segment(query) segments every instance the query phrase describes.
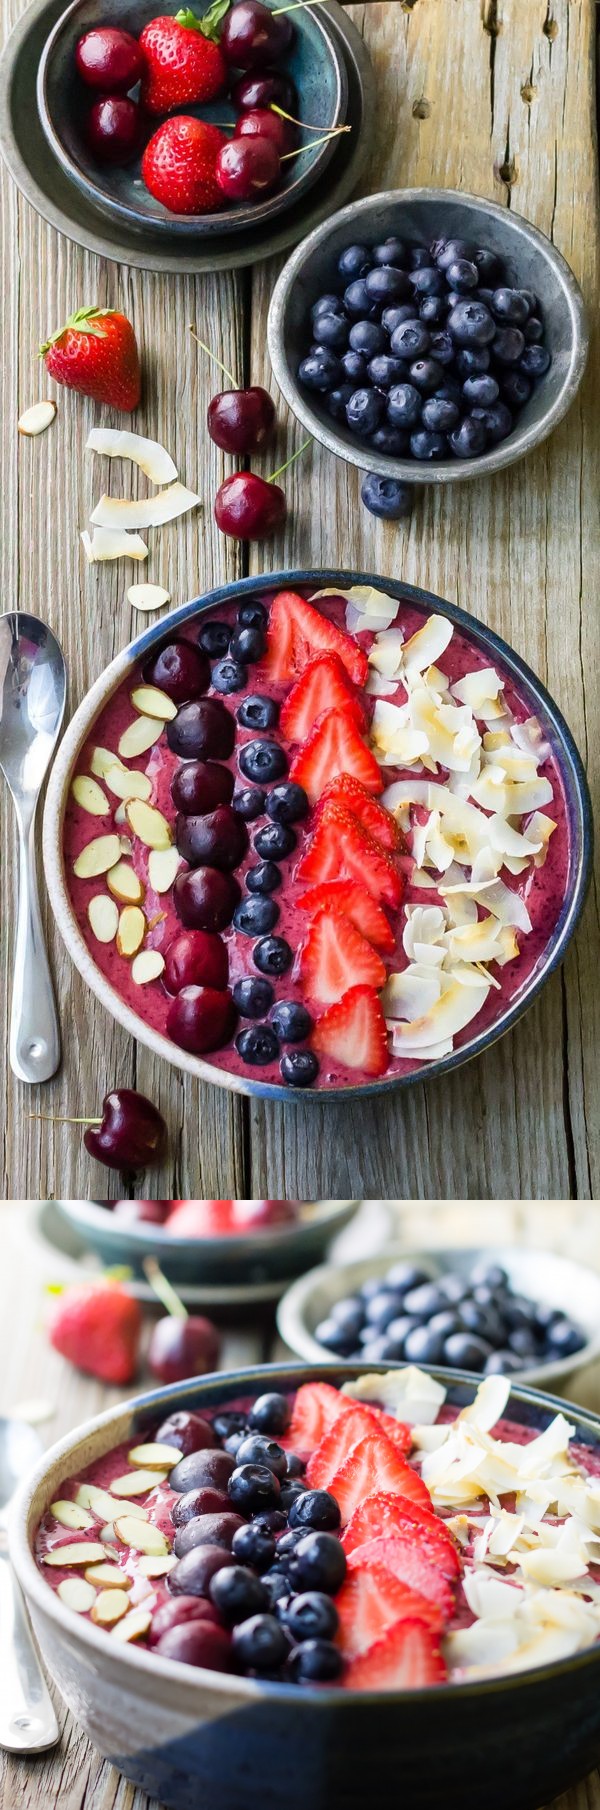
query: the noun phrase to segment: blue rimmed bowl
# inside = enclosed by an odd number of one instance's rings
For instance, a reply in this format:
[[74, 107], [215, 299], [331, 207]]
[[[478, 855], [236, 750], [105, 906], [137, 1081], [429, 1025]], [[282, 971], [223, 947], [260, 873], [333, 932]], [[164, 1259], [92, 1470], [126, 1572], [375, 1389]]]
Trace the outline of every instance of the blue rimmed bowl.
[[[410, 1086], [458, 1067], [488, 1048], [518, 1021], [563, 959], [580, 918], [590, 877], [593, 848], [592, 808], [583, 765], [569, 728], [551, 695], [519, 655], [487, 626], [431, 592], [368, 573], [329, 569], [302, 569], [246, 578], [216, 589], [179, 607], [144, 630], [113, 660], [82, 701], [64, 737], [51, 773], [44, 816], [44, 863], [48, 892], [58, 927], [77, 968], [98, 998], [129, 1034], [148, 1046], [155, 1054], [198, 1078], [255, 1097], [309, 1101], [348, 1098]], [[208, 1061], [188, 1054], [145, 1023], [127, 1004], [98, 968], [77, 922], [66, 883], [62, 845], [63, 825], [71, 780], [82, 749], [100, 713], [137, 664], [203, 612], [238, 598], [296, 586], [349, 588], [354, 585], [374, 585], [407, 605], [444, 615], [485, 654], [488, 664], [498, 660], [541, 725], [560, 771], [568, 819], [569, 856], [564, 898], [555, 924], [532, 972], [492, 1024], [477, 1032], [445, 1058], [422, 1065], [413, 1072], [327, 1089], [299, 1089], [227, 1071]]]
[[[207, 215], [190, 216], [171, 213], [148, 192], [140, 176], [140, 155], [124, 166], [102, 165], [91, 153], [85, 138], [85, 118], [98, 92], [84, 87], [77, 74], [74, 54], [79, 37], [101, 23], [125, 28], [137, 37], [160, 10], [155, 0], [131, 0], [124, 10], [120, 0], [103, 0], [99, 15], [98, 0], [72, 0], [49, 34], [40, 58], [37, 80], [37, 108], [47, 145], [68, 178], [104, 215], [137, 231], [156, 232], [175, 237], [198, 238], [265, 226], [289, 210], [321, 178], [338, 144], [337, 137], [324, 138], [315, 145], [313, 132], [300, 133], [298, 144], [309, 146], [300, 156], [283, 164], [279, 188], [263, 200], [229, 205]], [[344, 124], [348, 99], [347, 69], [340, 43], [325, 14], [300, 6], [294, 14], [295, 39], [282, 66], [295, 83], [298, 96], [298, 117], [314, 128]], [[205, 105], [187, 105], [178, 110], [218, 125], [235, 118], [232, 101], [226, 96]], [[146, 120], [145, 144], [165, 115]]]
[[[292, 1391], [310, 1377], [341, 1383], [385, 1366], [287, 1366], [257, 1367], [162, 1389], [107, 1411], [66, 1437], [47, 1453], [19, 1494], [12, 1519], [10, 1551], [48, 1671], [92, 1743], [134, 1784], [172, 1810], [196, 1810], [200, 1803], [217, 1810], [272, 1810], [353, 1810], [400, 1801], [404, 1810], [507, 1810], [537, 1810], [592, 1770], [600, 1759], [600, 1644], [558, 1662], [526, 1672], [407, 1692], [347, 1693], [341, 1688], [292, 1686], [196, 1669], [114, 1641], [103, 1631], [66, 1608], [38, 1570], [32, 1551], [38, 1523], [65, 1481], [126, 1440], [143, 1436], [174, 1407], [203, 1411], [272, 1388]], [[515, 1384], [506, 1410], [508, 1417], [542, 1432], [565, 1402]], [[478, 1380], [462, 1372], [433, 1370], [458, 1408], [471, 1401]], [[600, 1416], [568, 1408], [578, 1441], [596, 1451], [600, 1443]]]
[[242, 1235], [199, 1238], [170, 1236], [167, 1227], [146, 1222], [131, 1225], [116, 1218], [109, 1205], [81, 1200], [55, 1203], [60, 1216], [73, 1228], [87, 1250], [93, 1252], [105, 1267], [125, 1265], [139, 1277], [145, 1257], [151, 1256], [159, 1261], [164, 1272], [174, 1283], [202, 1283], [209, 1286], [253, 1287], [271, 1281], [276, 1283], [299, 1275], [321, 1258], [330, 1243], [352, 1219], [359, 1203], [355, 1200], [299, 1203], [299, 1219]]

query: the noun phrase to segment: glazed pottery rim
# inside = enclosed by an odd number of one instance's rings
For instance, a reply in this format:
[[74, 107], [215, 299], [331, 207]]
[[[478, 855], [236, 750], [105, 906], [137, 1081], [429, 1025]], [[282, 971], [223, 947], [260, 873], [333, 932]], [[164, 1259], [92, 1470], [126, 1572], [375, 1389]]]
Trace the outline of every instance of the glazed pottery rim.
[[[48, 98], [49, 68], [57, 43], [75, 15], [88, 0], [71, 0], [52, 26], [41, 52], [36, 80], [36, 96], [39, 120], [48, 146], [67, 178], [103, 213], [114, 221], [176, 237], [183, 235], [209, 240], [220, 232], [249, 230], [255, 224], [259, 228], [282, 216], [308, 193], [330, 162], [338, 143], [338, 136], [323, 139], [306, 167], [298, 160], [299, 175], [287, 187], [257, 202], [255, 210], [246, 202], [237, 210], [224, 207], [211, 214], [191, 216], [166, 212], [156, 215], [113, 197], [99, 179], [96, 183], [69, 152], [56, 127]], [[334, 125], [345, 123], [348, 97], [348, 78], [344, 51], [329, 28], [329, 21], [311, 9], [310, 19], [321, 34], [323, 54], [327, 54], [335, 80]], [[157, 116], [155, 129], [171, 116]], [[255, 223], [248, 215], [255, 211]]]
[[[541, 1250], [537, 1247], [497, 1242], [492, 1245], [438, 1245], [417, 1249], [411, 1244], [395, 1241], [385, 1248], [364, 1257], [336, 1263], [326, 1260], [291, 1280], [277, 1304], [276, 1319], [280, 1336], [301, 1362], [309, 1365], [329, 1362], [334, 1365], [340, 1361], [332, 1351], [328, 1361], [327, 1350], [311, 1331], [306, 1318], [311, 1293], [333, 1275], [347, 1280], [347, 1294], [353, 1294], [359, 1285], [358, 1271], [369, 1263], [374, 1265], [372, 1274], [377, 1277], [380, 1263], [401, 1261], [436, 1266], [450, 1255], [480, 1259], [508, 1266], [516, 1257], [525, 1256], [545, 1261], [551, 1257], [558, 1263], [567, 1263], [570, 1270], [588, 1276], [597, 1274], [573, 1258], [566, 1258], [551, 1250]], [[548, 1359], [547, 1364], [527, 1365], [513, 1375], [515, 1382], [543, 1391], [543, 1372], [553, 1379], [567, 1379], [600, 1357], [600, 1314], [598, 1330], [580, 1349], [566, 1358]], [[404, 1368], [408, 1360], [389, 1360], [388, 1367], [394, 1370]], [[542, 1305], [542, 1298], [533, 1292], [531, 1299]], [[600, 1275], [596, 1275], [598, 1294], [600, 1305]]]
[[[338, 1219], [360, 1204], [359, 1197], [315, 1202], [300, 1202], [299, 1205], [318, 1205], [327, 1209], [318, 1217], [261, 1227], [236, 1234], [217, 1234], [195, 1237], [189, 1234], [177, 1235], [167, 1234], [164, 1223], [142, 1222], [131, 1225], [121, 1225], [108, 1208], [96, 1200], [60, 1203], [60, 1208], [69, 1222], [83, 1233], [89, 1229], [109, 1234], [114, 1241], [122, 1234], [124, 1242], [139, 1245], [141, 1253], [150, 1240], [153, 1246], [160, 1245], [164, 1256], [182, 1257], [187, 1246], [193, 1245], [199, 1258], [206, 1246], [208, 1255], [215, 1256], [224, 1244], [231, 1258], [241, 1260], [245, 1253], [259, 1255], [268, 1247], [275, 1252], [289, 1241], [310, 1242], [311, 1234], [321, 1230], [331, 1230], [331, 1238], [335, 1236]], [[77, 1212], [69, 1211], [74, 1206]]]
[[[385, 1375], [391, 1367], [385, 1364], [337, 1364], [331, 1365], [276, 1364], [248, 1367], [230, 1372], [217, 1372], [151, 1391], [102, 1411], [50, 1447], [20, 1488], [11, 1513], [9, 1531], [9, 1555], [26, 1600], [55, 1622], [73, 1647], [79, 1638], [92, 1656], [107, 1655], [107, 1632], [69, 1611], [39, 1570], [32, 1548], [40, 1516], [32, 1526], [33, 1502], [53, 1466], [74, 1458], [81, 1444], [117, 1423], [127, 1439], [132, 1415], [136, 1432], [149, 1417], [177, 1410], [178, 1401], [201, 1394], [191, 1411], [202, 1412], [202, 1393], [208, 1388], [210, 1405], [213, 1390], [226, 1399], [248, 1392], [261, 1383], [297, 1387], [307, 1381], [350, 1381], [366, 1375]], [[524, 1688], [600, 1662], [600, 1641], [568, 1657], [522, 1671], [471, 1681], [466, 1680], [402, 1691], [348, 1693], [343, 1686], [302, 1685], [301, 1702], [312, 1706], [363, 1706], [363, 1714], [376, 1704], [409, 1706], [413, 1700], [437, 1703], [446, 1698], [449, 1689], [463, 1699]], [[172, 1685], [227, 1695], [234, 1688], [243, 1698], [288, 1699], [298, 1688], [292, 1684], [265, 1681], [186, 1665], [128, 1643], [110, 1645], [116, 1682], [122, 1666], [124, 1686], [137, 1673], [150, 1684], [152, 1677]], [[565, 1413], [565, 1399], [509, 1381], [511, 1385], [505, 1412], [509, 1414], [512, 1400], [553, 1415]], [[483, 1379], [469, 1372], [423, 1365], [417, 1367], [447, 1388], [466, 1386], [475, 1391]], [[569, 1402], [576, 1423], [576, 1437], [591, 1432], [596, 1447], [600, 1442], [600, 1416]], [[74, 1472], [61, 1470], [60, 1483]], [[102, 1456], [114, 1448], [102, 1445]]]
[[[365, 472], [394, 477], [417, 486], [471, 480], [508, 468], [544, 441], [561, 421], [574, 400], [583, 377], [589, 349], [589, 329], [583, 293], [572, 269], [550, 239], [525, 217], [480, 195], [453, 189], [431, 188], [411, 188], [381, 191], [355, 200], [315, 227], [290, 254], [275, 285], [268, 313], [267, 340], [273, 371], [281, 391], [294, 415], [319, 442], [341, 459]], [[302, 280], [307, 261], [315, 249], [326, 249], [328, 239], [341, 223], [347, 223], [357, 238], [362, 220], [375, 206], [386, 205], [398, 220], [404, 206], [427, 204], [438, 209], [454, 202], [475, 215], [491, 216], [517, 239], [525, 239], [552, 269], [561, 288], [570, 316], [569, 363], [558, 395], [542, 415], [527, 427], [516, 426], [507, 438], [475, 459], [427, 461], [393, 457], [369, 449], [368, 442], [342, 438], [332, 422], [324, 422], [311, 406], [310, 399], [290, 367], [284, 341], [287, 306], [297, 280]]]
[[[60, 934], [76, 967], [101, 1003], [131, 1036], [167, 1061], [200, 1079], [249, 1096], [287, 1101], [335, 1102], [407, 1088], [461, 1067], [487, 1049], [518, 1022], [562, 960], [580, 919], [590, 879], [593, 849], [593, 822], [591, 802], [583, 764], [567, 722], [544, 685], [515, 650], [484, 623], [432, 592], [378, 574], [317, 567], [256, 574], [217, 587], [181, 605], [140, 632], [106, 667], [79, 705], [65, 733], [51, 771], [43, 819], [43, 861], [48, 895]], [[97, 717], [136, 664], [190, 620], [219, 605], [248, 595], [296, 585], [320, 587], [337, 584], [345, 591], [354, 585], [372, 585], [398, 596], [398, 604], [431, 609], [447, 618], [468, 638], [499, 659], [519, 687], [524, 685], [550, 722], [557, 740], [553, 750], [569, 804], [575, 807], [581, 845], [572, 894], [564, 900], [539, 971], [531, 975], [521, 994], [491, 1025], [445, 1057], [408, 1073], [328, 1088], [300, 1088], [243, 1076], [189, 1053], [149, 1026], [102, 974], [79, 927], [69, 895], [64, 870], [62, 831], [72, 770]]]

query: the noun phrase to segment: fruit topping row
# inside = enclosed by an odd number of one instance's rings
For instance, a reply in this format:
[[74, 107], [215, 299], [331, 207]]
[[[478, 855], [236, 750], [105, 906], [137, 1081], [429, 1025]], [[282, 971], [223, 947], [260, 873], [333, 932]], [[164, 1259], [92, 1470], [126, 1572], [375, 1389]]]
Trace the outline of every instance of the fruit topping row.
[[300, 1203], [296, 1201], [247, 1199], [231, 1200], [178, 1199], [162, 1200], [128, 1198], [115, 1201], [107, 1199], [100, 1203], [120, 1222], [128, 1225], [149, 1224], [161, 1225], [172, 1238], [195, 1239], [241, 1237], [273, 1227], [291, 1226], [298, 1222], [300, 1215]]

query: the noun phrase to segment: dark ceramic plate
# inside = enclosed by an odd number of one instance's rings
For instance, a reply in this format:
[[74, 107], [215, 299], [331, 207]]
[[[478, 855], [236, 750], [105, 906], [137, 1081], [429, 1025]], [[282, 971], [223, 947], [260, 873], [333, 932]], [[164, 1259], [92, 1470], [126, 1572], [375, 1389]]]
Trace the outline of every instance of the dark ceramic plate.
[[[337, 146], [334, 137], [314, 144], [315, 132], [300, 133], [300, 142], [313, 147], [282, 165], [281, 186], [265, 200], [231, 205], [216, 212], [196, 217], [171, 213], [149, 193], [141, 179], [139, 157], [120, 169], [100, 165], [90, 152], [85, 139], [85, 118], [95, 95], [78, 80], [75, 64], [75, 45], [84, 32], [100, 22], [123, 26], [137, 36], [157, 12], [157, 0], [132, 0], [125, 13], [119, 0], [103, 0], [99, 14], [98, 0], [77, 0], [59, 17], [41, 53], [37, 82], [37, 98], [40, 121], [50, 149], [67, 175], [103, 213], [140, 231], [149, 228], [162, 234], [206, 237], [268, 224], [295, 204], [324, 172]], [[294, 82], [298, 93], [298, 117], [318, 128], [345, 122], [348, 94], [348, 84], [343, 54], [327, 20], [316, 11], [298, 9], [294, 42], [283, 66]], [[187, 106], [181, 110], [216, 124], [236, 118], [232, 102], [226, 96], [204, 106]], [[161, 122], [158, 117], [149, 123], [146, 141]]]

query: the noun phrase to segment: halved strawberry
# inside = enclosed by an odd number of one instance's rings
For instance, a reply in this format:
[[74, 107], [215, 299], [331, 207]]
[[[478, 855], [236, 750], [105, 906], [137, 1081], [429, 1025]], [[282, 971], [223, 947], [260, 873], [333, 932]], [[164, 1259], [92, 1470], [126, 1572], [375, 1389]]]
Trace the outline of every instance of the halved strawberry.
[[339, 1504], [342, 1522], [345, 1527], [358, 1507], [368, 1496], [380, 1491], [408, 1495], [427, 1508], [430, 1504], [429, 1493], [415, 1471], [410, 1467], [385, 1436], [377, 1432], [365, 1436], [331, 1481], [331, 1490]]
[[404, 1583], [385, 1567], [373, 1565], [361, 1570], [348, 1573], [335, 1601], [340, 1623], [337, 1641], [346, 1659], [352, 1660], [382, 1637], [388, 1628], [401, 1620], [418, 1619], [437, 1632], [442, 1629], [443, 1619], [438, 1606]]
[[319, 718], [332, 709], [338, 709], [350, 715], [364, 733], [365, 713], [358, 694], [343, 663], [336, 652], [321, 652], [308, 661], [290, 692], [282, 708], [279, 723], [282, 734], [290, 743], [299, 743], [304, 741]]
[[414, 1525], [404, 1532], [368, 1541], [348, 1556], [348, 1567], [349, 1571], [360, 1570], [373, 1564], [382, 1565], [390, 1570], [405, 1583], [423, 1594], [437, 1605], [445, 1621], [449, 1620], [454, 1606], [453, 1587], [436, 1562], [436, 1556], [416, 1536], [417, 1530]]
[[322, 909], [346, 917], [374, 947], [389, 953], [393, 952], [396, 942], [394, 934], [384, 912], [365, 886], [354, 880], [335, 880], [311, 888], [296, 901], [299, 908], [312, 915]]
[[348, 1555], [359, 1550], [364, 1552], [367, 1546], [396, 1538], [413, 1540], [428, 1556], [432, 1563], [450, 1580], [460, 1577], [460, 1562], [457, 1550], [442, 1522], [428, 1511], [400, 1495], [377, 1493], [368, 1499], [357, 1511], [344, 1537], [343, 1544]]
[[374, 756], [363, 739], [354, 718], [345, 711], [336, 708], [329, 711], [315, 723], [303, 746], [298, 750], [290, 765], [289, 778], [303, 787], [312, 804], [316, 803], [332, 775], [347, 773], [361, 781], [368, 792], [379, 792], [384, 788], [381, 771]]
[[378, 989], [384, 987], [387, 977], [386, 969], [379, 955], [347, 918], [320, 911], [312, 922], [300, 957], [300, 970], [305, 991], [311, 999], [326, 1005], [339, 1001], [350, 987], [365, 985]]
[[313, 1452], [339, 1415], [350, 1410], [352, 1403], [338, 1390], [325, 1382], [313, 1382], [300, 1386], [296, 1394], [291, 1422], [285, 1437], [286, 1449], [297, 1449], [301, 1454]]
[[336, 1476], [342, 1465], [353, 1449], [363, 1438], [376, 1431], [376, 1423], [369, 1409], [357, 1403], [352, 1403], [347, 1413], [338, 1417], [323, 1438], [307, 1465], [306, 1475], [311, 1487], [328, 1489], [332, 1478]]
[[391, 853], [408, 852], [405, 837], [391, 812], [374, 798], [355, 777], [345, 771], [331, 778], [319, 801], [319, 814], [330, 803], [337, 803], [356, 817], [366, 831], [383, 848]]
[[[367, 656], [353, 638], [337, 627], [310, 603], [296, 593], [290, 591], [278, 593], [271, 606], [267, 636], [267, 667], [273, 677], [285, 678], [301, 671], [311, 656], [320, 651], [333, 652], [337, 654], [356, 685], [364, 685], [368, 674]], [[278, 641], [279, 632], [288, 617], [293, 621], [291, 645], [285, 628], [285, 648]]]
[[395, 1622], [378, 1641], [350, 1663], [344, 1677], [344, 1684], [351, 1690], [371, 1691], [419, 1689], [443, 1682], [446, 1677], [446, 1669], [440, 1652], [437, 1634], [420, 1619]]
[[404, 891], [404, 877], [387, 854], [367, 835], [354, 817], [339, 806], [330, 804], [318, 824], [297, 870], [298, 880], [317, 884], [343, 877], [355, 880], [366, 887], [372, 896], [394, 909], [401, 904]]
[[409, 1426], [380, 1408], [370, 1405], [369, 1410], [378, 1422], [378, 1429], [388, 1437], [402, 1455], [406, 1456], [411, 1450], [413, 1443], [412, 1433]]
[[283, 683], [293, 674], [294, 650], [294, 617], [290, 602], [296, 600], [292, 593], [281, 592], [276, 595], [271, 604], [267, 634], [267, 651], [263, 665], [267, 670], [270, 678], [276, 683]]
[[331, 1005], [319, 1019], [309, 1041], [316, 1052], [329, 1057], [346, 1067], [360, 1069], [367, 1075], [377, 1076], [384, 1073], [388, 1065], [389, 1053], [386, 1024], [377, 993], [369, 985], [359, 985], [349, 989], [336, 1004]]

